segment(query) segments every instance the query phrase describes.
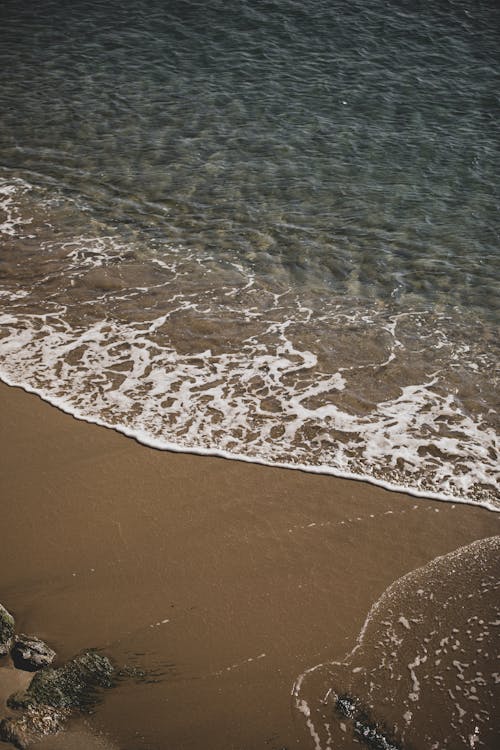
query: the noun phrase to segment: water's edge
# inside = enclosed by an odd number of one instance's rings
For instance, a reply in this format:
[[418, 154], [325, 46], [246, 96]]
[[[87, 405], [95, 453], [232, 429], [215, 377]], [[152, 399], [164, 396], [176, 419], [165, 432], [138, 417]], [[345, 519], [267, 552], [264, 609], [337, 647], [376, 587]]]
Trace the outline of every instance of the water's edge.
[[326, 465], [316, 466], [278, 462], [274, 462], [261, 458], [246, 456], [218, 449], [201, 448], [182, 446], [168, 441], [154, 440], [144, 432], [133, 430], [123, 425], [113, 425], [101, 419], [89, 417], [78, 410], [68, 405], [64, 399], [52, 396], [44, 391], [16, 381], [6, 376], [0, 369], [0, 381], [10, 387], [17, 387], [28, 393], [38, 396], [44, 401], [78, 420], [113, 430], [147, 447], [163, 451], [235, 460], [275, 468], [299, 470], [308, 473], [332, 476], [337, 478], [365, 482], [392, 492], [396, 492], [419, 498], [467, 505], [480, 506], [492, 512], [500, 512], [500, 508], [495, 507], [493, 503], [483, 500], [470, 501], [465, 498], [451, 496], [444, 493], [424, 492], [411, 487], [395, 484], [367, 475], [345, 472]]

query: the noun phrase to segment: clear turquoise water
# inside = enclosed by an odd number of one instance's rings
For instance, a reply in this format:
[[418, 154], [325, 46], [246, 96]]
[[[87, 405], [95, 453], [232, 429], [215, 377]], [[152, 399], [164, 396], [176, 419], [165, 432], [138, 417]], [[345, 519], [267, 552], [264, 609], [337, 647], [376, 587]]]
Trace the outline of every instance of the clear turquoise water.
[[133, 2], [8, 2], [2, 4], [0, 31], [0, 109], [0, 170], [3, 219], [0, 270], [0, 374], [5, 380], [31, 389], [75, 415], [114, 427], [158, 447], [220, 454], [359, 477], [426, 495], [498, 506], [497, 388], [496, 381], [499, 280], [498, 248], [499, 12], [491, 2], [308, 2]]

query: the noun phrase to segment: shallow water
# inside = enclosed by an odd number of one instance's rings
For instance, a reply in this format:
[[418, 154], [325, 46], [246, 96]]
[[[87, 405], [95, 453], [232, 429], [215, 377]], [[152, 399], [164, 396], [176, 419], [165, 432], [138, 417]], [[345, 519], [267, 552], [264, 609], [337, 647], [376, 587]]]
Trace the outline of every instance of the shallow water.
[[24, 386], [79, 417], [112, 426], [156, 447], [212, 453], [363, 478], [426, 495], [498, 507], [497, 399], [496, 395], [498, 268], [498, 56], [495, 29], [500, 14], [490, 3], [428, 3], [416, 10], [411, 3], [294, 3], [144, 3], [4, 3], [0, 40], [0, 63], [10, 72], [0, 83], [2, 253], [0, 269], [0, 376], [8, 382]]
[[343, 661], [318, 665], [299, 677], [294, 687], [294, 701], [317, 750], [358, 747], [365, 737], [372, 737], [371, 747], [392, 750], [403, 748], [492, 748], [497, 746], [500, 732], [496, 708], [500, 695], [500, 676], [496, 670], [494, 657], [500, 623], [498, 601], [498, 556], [500, 541], [499, 536], [481, 540], [436, 559], [427, 565], [408, 574], [391, 585], [371, 609], [353, 651]]

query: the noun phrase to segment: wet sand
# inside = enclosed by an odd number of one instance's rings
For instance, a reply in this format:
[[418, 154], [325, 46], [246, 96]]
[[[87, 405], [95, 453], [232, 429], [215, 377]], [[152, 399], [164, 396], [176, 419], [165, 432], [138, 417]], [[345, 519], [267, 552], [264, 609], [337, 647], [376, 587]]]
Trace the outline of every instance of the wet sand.
[[63, 661], [85, 648], [98, 647], [118, 662], [153, 670], [154, 678], [146, 682], [127, 681], [108, 693], [92, 717], [72, 723], [66, 736], [44, 740], [40, 749], [111, 748], [123, 750], [216, 750], [274, 750], [313, 747], [291, 698], [292, 683], [302, 671], [328, 659], [341, 659], [353, 646], [370, 606], [395, 579], [438, 556], [499, 531], [499, 516], [481, 508], [416, 499], [357, 482], [224, 460], [155, 451], [112, 431], [78, 421], [21, 390], [0, 384], [0, 488], [2, 528], [0, 550], [0, 601], [16, 616], [18, 630], [44, 637]]

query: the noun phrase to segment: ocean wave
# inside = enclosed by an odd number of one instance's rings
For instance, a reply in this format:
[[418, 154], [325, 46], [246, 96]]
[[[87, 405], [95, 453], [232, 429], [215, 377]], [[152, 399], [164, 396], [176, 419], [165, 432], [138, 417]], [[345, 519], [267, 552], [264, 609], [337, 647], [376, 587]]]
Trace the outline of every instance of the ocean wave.
[[[0, 377], [6, 382], [26, 388], [77, 417], [111, 427], [157, 448], [200, 453], [355, 478], [422, 496], [479, 504], [498, 510], [498, 462], [493, 369], [493, 331], [467, 311], [426, 309], [419, 300], [391, 303], [335, 294], [318, 282], [297, 287], [283, 272], [270, 273], [211, 252], [186, 248], [104, 224], [73, 200], [51, 190], [38, 191], [28, 181], [5, 181], [0, 193], [4, 221], [0, 229], [9, 244], [2, 265], [0, 332]], [[94, 231], [87, 231], [90, 217]]]

